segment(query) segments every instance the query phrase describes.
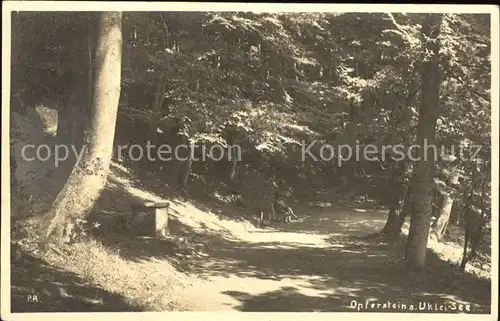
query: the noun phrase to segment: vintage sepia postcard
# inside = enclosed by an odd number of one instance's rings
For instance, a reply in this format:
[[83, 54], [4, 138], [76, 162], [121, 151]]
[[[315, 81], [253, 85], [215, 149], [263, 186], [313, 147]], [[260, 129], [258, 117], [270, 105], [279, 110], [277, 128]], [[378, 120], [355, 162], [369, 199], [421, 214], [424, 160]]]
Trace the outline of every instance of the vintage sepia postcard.
[[2, 78], [1, 317], [6, 320], [73, 319], [238, 319], [287, 320], [294, 318], [311, 320], [433, 318], [497, 320], [498, 314], [498, 212], [499, 6], [487, 5], [431, 5], [268, 3], [4, 1], [2, 5]]

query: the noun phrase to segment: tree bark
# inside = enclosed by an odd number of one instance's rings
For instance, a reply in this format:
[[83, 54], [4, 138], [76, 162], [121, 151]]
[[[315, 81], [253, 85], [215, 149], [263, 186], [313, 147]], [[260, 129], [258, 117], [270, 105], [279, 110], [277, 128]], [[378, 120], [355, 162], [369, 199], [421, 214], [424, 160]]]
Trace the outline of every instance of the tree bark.
[[45, 241], [67, 241], [72, 234], [71, 227], [75, 219], [85, 217], [93, 207], [105, 185], [111, 160], [120, 90], [122, 46], [122, 12], [102, 12], [100, 16], [98, 27], [98, 36], [95, 60], [96, 69], [95, 86], [93, 93], [93, 111], [88, 130], [88, 140], [84, 146], [86, 150], [82, 158], [74, 167], [64, 187], [55, 200], [51, 210], [47, 214], [46, 218], [47, 226], [43, 229]]
[[435, 140], [435, 129], [439, 112], [440, 77], [439, 72], [439, 43], [438, 39], [442, 16], [438, 14], [424, 14], [421, 31], [423, 52], [430, 52], [430, 57], [422, 61], [420, 69], [422, 87], [417, 136], [418, 152], [418, 159], [412, 181], [412, 209], [409, 235], [407, 240], [405, 258], [407, 266], [411, 269], [420, 270], [424, 268], [430, 223], [432, 204], [432, 197], [434, 156], [431, 149], [424, 150], [425, 146], [434, 146]]

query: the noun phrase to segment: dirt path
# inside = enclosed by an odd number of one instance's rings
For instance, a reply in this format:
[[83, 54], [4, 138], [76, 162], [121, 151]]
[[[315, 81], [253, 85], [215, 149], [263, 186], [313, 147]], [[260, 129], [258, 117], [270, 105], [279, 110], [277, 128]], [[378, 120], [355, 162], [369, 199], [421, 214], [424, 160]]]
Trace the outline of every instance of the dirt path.
[[[73, 256], [61, 256], [48, 262], [35, 261], [31, 266], [25, 258], [19, 260], [13, 279], [13, 306], [20, 311], [142, 311], [188, 310], [195, 311], [293, 311], [297, 312], [318, 311], [354, 311], [350, 304], [364, 304], [368, 300], [395, 305], [390, 308], [361, 309], [360, 311], [393, 311], [410, 312], [411, 304], [418, 310], [419, 304], [432, 304], [432, 310], [427, 306], [423, 312], [436, 312], [436, 305], [446, 304], [449, 313], [455, 303], [471, 304], [473, 313], [489, 313], [491, 292], [490, 282], [461, 272], [429, 250], [426, 274], [409, 275], [401, 261], [404, 254], [404, 242], [392, 244], [364, 237], [381, 229], [385, 221], [385, 213], [357, 208], [309, 207], [298, 211], [305, 220], [276, 228], [258, 229], [200, 210], [188, 203], [173, 204], [173, 214], [183, 218], [184, 226], [205, 231], [209, 244], [203, 256], [192, 255], [177, 259], [180, 253], [165, 240], [129, 238], [122, 231], [111, 234], [97, 242], [76, 244], [72, 250]], [[26, 305], [26, 296], [34, 292], [46, 298], [47, 306]]]
[[[417, 305], [421, 302], [440, 304], [444, 302], [469, 303], [473, 305], [473, 312], [479, 313], [489, 311], [487, 284], [471, 277], [458, 280], [449, 264], [431, 256], [429, 260], [430, 270], [440, 270], [440, 275], [431, 272], [421, 276], [410, 276], [403, 270], [400, 262], [404, 249], [400, 244], [392, 245], [375, 240], [368, 240], [361, 237], [380, 230], [385, 222], [385, 214], [369, 210], [353, 209], [310, 208], [309, 215], [304, 221], [287, 225], [275, 230], [252, 230], [239, 242], [220, 242], [209, 247], [208, 256], [191, 262], [186, 272], [203, 279], [184, 294], [184, 298], [191, 303], [194, 310], [279, 311], [354, 311], [350, 306], [355, 299], [359, 304], [369, 300]], [[387, 311], [406, 311], [409, 307], [400, 306]]]

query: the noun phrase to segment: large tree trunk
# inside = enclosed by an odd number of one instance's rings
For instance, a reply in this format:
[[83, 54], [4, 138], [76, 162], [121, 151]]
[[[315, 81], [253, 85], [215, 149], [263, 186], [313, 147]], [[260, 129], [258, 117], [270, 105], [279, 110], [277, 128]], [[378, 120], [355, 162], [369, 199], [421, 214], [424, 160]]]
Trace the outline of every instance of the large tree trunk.
[[51, 240], [51, 236], [57, 241], [67, 240], [71, 235], [71, 227], [74, 219], [85, 217], [93, 207], [105, 185], [111, 160], [120, 90], [122, 46], [122, 14], [118, 12], [102, 12], [98, 25], [98, 36], [95, 60], [96, 69], [95, 86], [93, 93], [93, 111], [86, 144], [86, 152], [82, 158], [74, 167], [64, 187], [55, 200], [52, 208], [47, 215], [48, 226], [44, 229], [46, 241]]
[[423, 50], [430, 53], [430, 57], [425, 59], [420, 68], [422, 87], [417, 137], [418, 151], [418, 159], [412, 181], [412, 208], [410, 229], [406, 247], [405, 259], [409, 268], [420, 270], [425, 266], [426, 251], [431, 218], [433, 177], [434, 156], [430, 148], [428, 153], [424, 150], [425, 146], [433, 146], [435, 142], [435, 129], [439, 112], [439, 94], [440, 86], [439, 63], [439, 45], [438, 38], [442, 16], [438, 14], [425, 14], [422, 23], [422, 38]]

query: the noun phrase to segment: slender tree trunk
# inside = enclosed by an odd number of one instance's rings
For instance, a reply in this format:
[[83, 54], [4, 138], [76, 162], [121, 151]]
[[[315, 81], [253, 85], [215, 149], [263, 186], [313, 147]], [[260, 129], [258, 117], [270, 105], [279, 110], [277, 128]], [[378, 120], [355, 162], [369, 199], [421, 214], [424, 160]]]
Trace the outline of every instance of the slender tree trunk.
[[459, 184], [459, 175], [456, 166], [451, 166], [453, 167], [449, 170], [443, 168], [440, 177], [444, 179], [436, 186], [436, 191], [437, 195], [440, 200], [439, 205], [435, 214], [436, 219], [433, 224], [432, 227], [431, 237], [439, 241], [443, 238], [446, 232], [449, 223], [454, 202], [453, 196], [449, 189], [450, 187], [455, 186]]
[[464, 227], [464, 238], [463, 253], [461, 262], [460, 266], [461, 270], [465, 270], [468, 258], [467, 254], [468, 250], [471, 233], [472, 220], [470, 220], [471, 216], [471, 209], [473, 200], [474, 192], [474, 180], [472, 180], [470, 190], [464, 204], [464, 218], [465, 222]]
[[161, 111], [165, 97], [166, 85], [165, 78], [161, 77], [157, 82], [155, 85], [155, 91], [153, 95], [152, 110], [155, 111]]
[[55, 200], [52, 208], [47, 214], [47, 226], [42, 231], [46, 241], [53, 239], [60, 242], [71, 236], [71, 227], [74, 219], [85, 217], [93, 207], [105, 185], [111, 160], [120, 90], [122, 46], [122, 14], [118, 12], [103, 12], [100, 16], [98, 27], [99, 36], [98, 38], [95, 59], [96, 71], [92, 118], [88, 130], [88, 139], [86, 146], [86, 152], [80, 161], [76, 163], [64, 187]]
[[186, 161], [183, 162], [181, 171], [180, 176], [180, 183], [182, 188], [184, 192], [187, 192], [187, 185], [190, 173], [191, 173], [192, 165], [192, 161], [191, 157], [188, 157]]
[[462, 213], [459, 206], [457, 205], [460, 203], [454, 202], [452, 208], [450, 216], [450, 220], [449, 224], [451, 224], [455, 226], [459, 226], [461, 223], [461, 219]]
[[177, 153], [173, 153], [177, 159], [175, 159], [177, 171], [177, 180], [183, 194], [187, 197], [187, 186], [192, 167], [192, 162], [193, 158], [192, 151], [188, 138], [178, 133], [175, 139], [175, 145], [177, 149]]
[[[472, 187], [469, 196], [468, 206], [464, 212], [465, 226], [464, 224], [465, 232], [464, 251], [461, 265], [461, 269], [465, 271], [466, 263], [475, 258], [480, 247], [484, 234], [484, 230], [487, 219], [487, 212], [483, 202], [485, 201], [486, 189], [488, 185], [486, 180], [483, 178], [479, 203], [480, 203], [478, 211], [473, 209], [474, 185]], [[471, 249], [467, 255], [468, 246]]]
[[403, 181], [406, 173], [406, 167], [407, 167], [405, 163], [399, 163], [393, 174], [391, 179], [390, 184], [394, 189], [393, 193], [391, 193], [392, 197], [390, 204], [389, 212], [387, 220], [385, 225], [381, 233], [386, 235], [390, 237], [395, 237], [399, 235], [401, 230], [402, 224], [400, 224], [402, 211], [402, 205], [406, 196], [407, 192]]
[[436, 219], [439, 215], [440, 207], [441, 209], [443, 199], [441, 195], [438, 191], [437, 188], [434, 188], [432, 194], [432, 204], [431, 217], [436, 217]]
[[448, 192], [440, 191], [442, 197], [442, 201], [440, 205], [439, 210], [437, 217], [432, 226], [432, 231], [431, 236], [438, 241], [442, 239], [447, 229], [451, 214], [453, 203], [453, 199]]
[[434, 156], [432, 148], [425, 150], [426, 146], [434, 146], [435, 140], [435, 129], [439, 112], [439, 95], [440, 87], [439, 64], [439, 44], [438, 39], [442, 16], [438, 14], [425, 14], [422, 23], [422, 40], [424, 52], [429, 52], [431, 56], [422, 62], [420, 69], [422, 86], [421, 99], [417, 136], [418, 152], [418, 159], [412, 181], [412, 208], [410, 229], [406, 247], [405, 260], [409, 268], [420, 270], [424, 268], [430, 223], [432, 204], [432, 197]]
[[231, 166], [230, 173], [229, 178], [230, 176], [230, 180], [235, 180], [237, 172], [238, 166], [238, 160], [235, 156], [232, 160], [231, 158]]
[[386, 235], [387, 239], [391, 240], [395, 240], [401, 234], [401, 230], [406, 218], [411, 212], [411, 190], [410, 186], [403, 192], [404, 196], [403, 201], [399, 205], [399, 207], [394, 209], [394, 214], [389, 216], [386, 225], [382, 231], [382, 233]]
[[402, 209], [397, 222], [393, 231], [395, 234], [396, 232], [398, 236], [401, 232], [402, 226], [403, 226], [407, 217], [410, 216], [412, 209], [412, 205], [411, 200], [412, 196], [411, 191], [411, 187], [410, 185], [407, 189], [403, 203]]
[[401, 212], [401, 203], [400, 196], [396, 194], [393, 198], [389, 208], [389, 212], [387, 220], [385, 225], [381, 232], [383, 234], [388, 234], [393, 232], [396, 225], [399, 220], [399, 216]]
[[466, 228], [465, 234], [465, 238], [464, 242], [462, 259], [461, 261], [460, 268], [463, 272], [465, 270], [468, 258], [467, 254], [469, 243], [470, 237], [470, 233]]

